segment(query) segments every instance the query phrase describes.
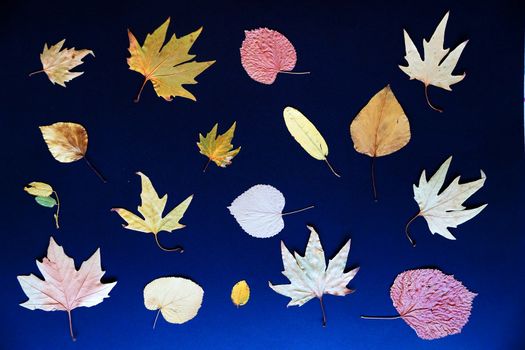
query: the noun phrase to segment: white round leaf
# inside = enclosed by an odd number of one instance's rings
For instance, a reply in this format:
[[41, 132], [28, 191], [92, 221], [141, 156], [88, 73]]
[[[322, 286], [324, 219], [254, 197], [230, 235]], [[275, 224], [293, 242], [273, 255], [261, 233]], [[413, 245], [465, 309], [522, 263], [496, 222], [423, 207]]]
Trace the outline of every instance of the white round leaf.
[[146, 308], [150, 310], [159, 310], [166, 321], [171, 323], [180, 324], [187, 322], [196, 316], [201, 306], [204, 292], [202, 288], [191, 280], [179, 277], [165, 277], [152, 280], [144, 289], [144, 303]]
[[285, 205], [285, 199], [282, 193], [271, 185], [255, 185], [236, 198], [228, 208], [243, 230], [252, 236], [258, 238], [268, 238], [277, 235], [284, 227], [284, 222], [282, 218], [282, 212]]

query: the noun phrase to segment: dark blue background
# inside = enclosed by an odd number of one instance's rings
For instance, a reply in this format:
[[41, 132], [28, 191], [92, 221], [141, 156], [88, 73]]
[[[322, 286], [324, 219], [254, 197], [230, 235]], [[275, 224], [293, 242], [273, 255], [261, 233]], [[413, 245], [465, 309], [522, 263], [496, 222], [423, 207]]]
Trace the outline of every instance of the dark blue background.
[[[1, 93], [2, 253], [0, 298], [2, 302], [0, 337], [3, 349], [311, 349], [345, 347], [356, 349], [525, 349], [524, 322], [524, 178], [522, 94], [523, 50], [523, 6], [520, 1], [367, 1], [335, 2], [247, 2], [101, 1], [80, 2], [4, 1], [0, 13], [2, 95]], [[404, 270], [433, 265], [456, 277], [479, 295], [475, 300], [471, 319], [461, 334], [434, 341], [420, 340], [404, 321], [361, 321], [359, 314], [395, 314], [388, 291], [395, 276]], [[70, 342], [66, 312], [29, 311], [17, 305], [26, 300], [15, 276], [38, 272], [34, 261], [43, 257], [51, 234], [79, 264], [100, 247], [107, 281], [118, 280], [110, 298], [96, 307], [73, 310], [73, 320], [78, 340]], [[169, 16], [173, 19], [168, 32], [183, 35], [203, 25], [205, 29], [192, 50], [200, 61], [217, 59], [189, 90], [197, 96], [198, 102], [177, 98], [171, 104], [157, 97], [149, 84], [138, 104], [132, 103], [143, 77], [127, 69], [127, 27], [141, 40]], [[267, 282], [284, 283], [279, 241], [303, 254], [308, 235], [306, 224], [316, 225], [328, 259], [351, 237], [353, 242], [347, 266], [362, 267], [350, 286], [358, 291], [344, 298], [326, 297], [328, 327], [321, 328], [319, 304], [315, 299], [302, 307], [286, 308], [288, 299], [269, 290]], [[480, 168], [487, 172], [486, 186], [468, 201], [468, 205], [490, 204], [478, 217], [454, 230], [457, 242], [431, 235], [423, 218], [411, 226], [418, 245], [414, 250], [403, 235], [404, 224], [418, 209], [411, 189], [424, 168], [432, 174], [449, 155], [454, 155], [448, 180], [461, 173], [465, 181], [478, 178]], [[379, 203], [371, 201], [369, 159], [355, 152], [349, 134], [349, 123], [369, 99], [389, 82], [411, 121], [412, 139], [405, 149], [377, 161]], [[448, 48], [470, 39], [455, 71], [468, 75], [449, 92], [431, 87], [432, 100], [446, 111], [442, 114], [432, 111], [425, 103], [422, 83], [410, 80], [396, 65], [405, 63], [402, 29], [406, 28], [419, 48], [449, 8], [450, 14], [445, 43]], [[195, 198], [182, 221], [188, 228], [159, 236], [166, 245], [184, 245], [185, 254], [161, 252], [150, 235], [122, 229], [122, 220], [108, 209], [117, 205], [134, 210], [139, 202], [140, 182], [136, 170], [149, 175], [160, 194], [168, 193], [170, 208], [194, 192]], [[290, 39], [298, 53], [297, 71], [310, 70], [311, 76], [281, 76], [270, 87], [252, 81], [240, 66], [239, 49], [246, 30], [265, 26], [280, 31]], [[226, 208], [236, 196], [259, 182], [273, 185], [285, 194], [287, 211], [314, 204], [316, 209], [285, 218], [286, 227], [278, 236], [263, 241], [244, 234]], [[167, 275], [186, 276], [201, 285], [206, 293], [198, 317], [183, 325], [173, 325], [161, 320], [153, 332], [151, 326], [155, 313], [144, 308], [142, 290], [153, 279]], [[89, 156], [110, 182], [103, 185], [83, 162], [60, 164], [51, 157], [37, 126], [69, 120], [83, 124], [89, 132]], [[39, 55], [45, 42], [52, 45], [66, 37], [66, 46], [92, 49], [96, 55], [78, 68], [86, 73], [64, 88], [52, 85], [44, 74], [28, 78], [27, 73], [40, 69]], [[343, 178], [334, 177], [325, 165], [307, 155], [286, 131], [281, 112], [289, 104], [303, 111], [323, 134], [330, 148], [330, 160]], [[233, 144], [243, 148], [230, 167], [202, 169], [206, 161], [196, 147], [197, 136], [219, 121], [221, 133], [236, 120], [238, 125]], [[62, 197], [61, 230], [55, 230], [51, 210], [38, 206], [22, 189], [26, 183], [37, 180], [51, 183]], [[233, 283], [245, 278], [253, 289], [249, 305], [236, 310], [228, 298]]]

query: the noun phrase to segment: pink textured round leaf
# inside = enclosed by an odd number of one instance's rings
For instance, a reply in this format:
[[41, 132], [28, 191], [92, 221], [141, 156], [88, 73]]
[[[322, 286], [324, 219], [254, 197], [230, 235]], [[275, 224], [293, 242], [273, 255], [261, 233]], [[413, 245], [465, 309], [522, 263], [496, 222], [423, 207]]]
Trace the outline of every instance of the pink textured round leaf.
[[295, 49], [289, 40], [279, 32], [265, 28], [255, 29], [256, 30], [245, 31], [245, 38], [240, 49], [242, 65], [250, 77], [256, 81], [265, 84], [272, 84], [275, 80], [279, 72], [286, 71], [291, 71], [295, 66], [297, 58]]
[[468, 321], [471, 312], [473, 299], [477, 294], [471, 292], [452, 276], [445, 275], [441, 271], [433, 269], [419, 269], [404, 272], [398, 275], [391, 288], [390, 295], [394, 305], [402, 319], [412, 327], [420, 338], [429, 340], [444, 337], [448, 335], [460, 333], [462, 328]]

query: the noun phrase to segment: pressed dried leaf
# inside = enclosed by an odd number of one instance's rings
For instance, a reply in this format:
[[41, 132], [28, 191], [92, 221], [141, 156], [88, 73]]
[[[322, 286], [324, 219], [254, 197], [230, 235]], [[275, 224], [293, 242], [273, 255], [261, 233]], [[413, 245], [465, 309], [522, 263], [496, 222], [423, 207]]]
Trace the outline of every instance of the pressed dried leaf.
[[272, 186], [259, 184], [252, 187], [237, 197], [228, 208], [231, 213], [244, 231], [250, 235], [257, 238], [268, 238], [277, 235], [284, 227], [284, 221], [282, 216], [313, 208], [313, 206], [287, 213], [281, 213], [285, 205], [285, 199], [282, 193]]
[[274, 285], [269, 281], [269, 285], [274, 291], [291, 299], [287, 306], [301, 306], [315, 297], [320, 300], [323, 317], [323, 326], [327, 325], [323, 301], [323, 295], [328, 294], [339, 296], [343, 296], [354, 292], [346, 287], [360, 269], [356, 268], [344, 273], [350, 248], [350, 240], [348, 240], [344, 246], [326, 266], [325, 255], [317, 233], [313, 227], [307, 226], [310, 231], [310, 236], [304, 257], [300, 256], [297, 252], [293, 256], [287, 249], [283, 242], [281, 242], [281, 251], [284, 268], [283, 275], [289, 279], [291, 283], [284, 285]]
[[45, 126], [40, 126], [43, 137], [53, 157], [58, 161], [64, 163], [70, 163], [82, 159], [86, 154], [88, 143], [88, 136], [84, 127], [80, 124], [68, 122], [58, 122], [51, 125]]
[[450, 85], [456, 84], [465, 78], [465, 73], [458, 75], [453, 75], [453, 71], [457, 64], [461, 54], [468, 41], [464, 41], [449, 53], [450, 48], [444, 49], [444, 41], [445, 31], [449, 15], [448, 11], [437, 27], [434, 33], [429, 41], [423, 40], [424, 54], [424, 61], [421, 57], [416, 46], [411, 39], [406, 30], [404, 30], [404, 36], [406, 53], [405, 58], [409, 66], [399, 66], [400, 69], [409, 76], [411, 80], [416, 79], [424, 83], [425, 89], [425, 95], [429, 106], [435, 110], [442, 112], [442, 110], [437, 108], [430, 103], [428, 96], [428, 86], [432, 85], [446, 90], [451, 91]]
[[141, 178], [141, 184], [142, 188], [141, 195], [141, 204], [138, 208], [139, 213], [144, 217], [142, 218], [131, 212], [122, 208], [111, 208], [126, 221], [124, 228], [141, 232], [152, 233], [155, 237], [156, 243], [162, 250], [169, 251], [182, 251], [182, 248], [167, 249], [160, 245], [157, 235], [160, 231], [164, 231], [171, 232], [175, 230], [184, 228], [186, 226], [179, 222], [182, 218], [193, 199], [193, 195], [191, 195], [173, 209], [164, 217], [162, 215], [166, 205], [168, 197], [166, 193], [161, 199], [158, 195], [150, 180], [145, 174], [139, 172], [137, 173]]
[[205, 137], [201, 134], [199, 134], [199, 141], [197, 145], [201, 153], [209, 158], [209, 161], [204, 170], [205, 171], [210, 161], [213, 161], [218, 167], [225, 167], [231, 164], [231, 160], [238, 154], [241, 148], [233, 149], [233, 145], [231, 143], [236, 127], [236, 122], [234, 122], [232, 126], [224, 134], [217, 136], [217, 132], [218, 124], [215, 124], [211, 131]]
[[18, 276], [17, 278], [24, 292], [30, 300], [19, 305], [31, 310], [39, 309], [46, 311], [64, 311], [68, 313], [70, 332], [72, 339], [75, 340], [73, 332], [71, 317], [71, 311], [78, 307], [91, 307], [101, 303], [104, 299], [109, 297], [109, 293], [117, 283], [101, 283], [100, 280], [105, 272], [101, 270], [100, 249], [97, 249], [93, 255], [81, 265], [80, 269], [76, 271], [73, 259], [67, 256], [62, 248], [51, 237], [46, 257], [40, 262], [36, 262], [38, 268], [44, 277], [44, 281], [32, 274], [27, 276]]
[[170, 102], [174, 97], [178, 96], [190, 99], [195, 101], [196, 97], [182, 86], [186, 84], [197, 84], [195, 78], [216, 61], [210, 61], [202, 62], [192, 61], [195, 55], [189, 54], [189, 51], [201, 32], [202, 27], [194, 32], [177, 39], [174, 33], [165, 45], [167, 31], [170, 21], [169, 17], [164, 23], [151, 34], [148, 34], [142, 47], [133, 34], [128, 29], [128, 35], [130, 44], [129, 48], [130, 56], [127, 60], [130, 69], [136, 71], [144, 76], [144, 81], [135, 102], [139, 101], [142, 90], [148, 81], [151, 81], [157, 95]]
[[149, 310], [158, 310], [153, 327], [154, 329], [160, 312], [168, 323], [181, 324], [193, 319], [197, 314], [201, 306], [204, 292], [202, 288], [191, 280], [179, 277], [165, 277], [152, 280], [144, 289], [144, 301], [145, 307]]
[[36, 195], [35, 200], [39, 205], [50, 208], [51, 208], [58, 204], [57, 203], [55, 199], [51, 197], [47, 197], [37, 196]]
[[325, 161], [335, 176], [340, 177], [331, 166], [327, 159], [328, 153], [328, 147], [323, 137], [312, 122], [298, 110], [292, 107], [286, 107], [283, 112], [283, 115], [287, 129], [294, 138], [303, 148], [311, 156], [316, 159]]
[[41, 71], [31, 73], [30, 76], [37, 73], [45, 72], [51, 82], [66, 87], [65, 83], [83, 74], [83, 72], [71, 72], [70, 70], [83, 63], [82, 59], [89, 54], [94, 55], [93, 51], [85, 49], [79, 50], [75, 50], [75, 48], [61, 50], [64, 43], [65, 43], [65, 38], [63, 40], [48, 48], [47, 43], [44, 46], [43, 52], [41, 53], [40, 57], [43, 67]]
[[420, 338], [428, 340], [436, 339], [459, 333], [468, 321], [471, 314], [473, 300], [477, 294], [471, 292], [459, 281], [452, 276], [446, 275], [435, 269], [419, 269], [403, 272], [397, 276], [390, 290], [390, 295], [394, 305], [400, 316], [375, 317], [363, 316], [363, 318], [374, 319], [396, 319], [401, 318], [414, 330]]
[[357, 152], [367, 155], [372, 158], [372, 186], [375, 200], [377, 198], [375, 179], [375, 158], [391, 154], [397, 151], [406, 145], [409, 141], [411, 136], [408, 118], [396, 98], [389, 85], [373, 96], [364, 108], [359, 113], [352, 122], [350, 126], [350, 132], [354, 147]]
[[231, 299], [234, 305], [238, 307], [240, 306], [244, 306], [248, 301], [250, 297], [250, 289], [246, 281], [244, 280], [237, 282], [233, 287], [231, 293]]
[[409, 221], [406, 227], [406, 234], [411, 243], [415, 246], [414, 242], [410, 237], [408, 231], [408, 227], [412, 221], [421, 216], [424, 217], [432, 234], [436, 233], [448, 239], [452, 240], [456, 239], [447, 228], [454, 228], [478, 215], [488, 204], [485, 204], [473, 209], [466, 209], [463, 205], [464, 200], [465, 201], [482, 187], [486, 179], [485, 173], [481, 170], [481, 179], [463, 184], [459, 184], [460, 176], [458, 176], [443, 190], [442, 190], [448, 169], [452, 160], [452, 156], [445, 161], [434, 175], [427, 181], [425, 170], [422, 172], [418, 186], [413, 185], [414, 197], [420, 208], [420, 212]]
[[53, 189], [49, 184], [41, 182], [32, 182], [30, 183], [24, 187], [24, 192], [25, 191], [31, 195], [36, 196], [46, 197], [50, 196], [53, 192]]
[[245, 31], [245, 38], [240, 49], [242, 66], [251, 78], [256, 81], [265, 84], [272, 84], [279, 73], [298, 74], [308, 74], [308, 72], [291, 72], [295, 66], [297, 59], [296, 51], [290, 41], [283, 35], [277, 31], [265, 28]]

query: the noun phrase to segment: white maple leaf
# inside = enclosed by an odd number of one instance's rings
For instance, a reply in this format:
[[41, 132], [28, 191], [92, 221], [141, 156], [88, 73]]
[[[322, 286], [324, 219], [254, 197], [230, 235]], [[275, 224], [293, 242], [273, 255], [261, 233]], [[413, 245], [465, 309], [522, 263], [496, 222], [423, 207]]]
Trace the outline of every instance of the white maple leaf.
[[425, 86], [425, 96], [430, 107], [438, 111], [442, 111], [431, 104], [428, 97], [428, 86], [432, 85], [446, 90], [451, 91], [450, 85], [456, 84], [465, 78], [465, 73], [458, 75], [453, 75], [452, 72], [456, 66], [462, 52], [469, 40], [464, 41], [449, 53], [450, 48], [444, 49], [444, 41], [445, 31], [449, 15], [448, 11], [437, 27], [429, 41], [423, 39], [424, 59], [422, 59], [415, 45], [406, 30], [404, 30], [404, 37], [406, 54], [405, 58], [409, 66], [404, 66], [398, 65], [400, 69], [409, 76], [411, 80], [416, 79], [422, 82]]
[[351, 240], [348, 240], [341, 250], [329, 262], [327, 268], [325, 260], [325, 255], [317, 233], [313, 227], [307, 226], [310, 231], [310, 236], [304, 257], [301, 256], [297, 253], [291, 254], [282, 241], [281, 243], [281, 251], [284, 268], [283, 275], [287, 277], [291, 283], [283, 285], [274, 285], [269, 281], [269, 286], [276, 292], [292, 299], [287, 306], [301, 306], [315, 297], [320, 300], [323, 317], [323, 326], [326, 326], [326, 318], [324, 310], [323, 299], [323, 294], [329, 294], [337, 296], [344, 296], [354, 291], [347, 288], [348, 283], [353, 279], [359, 269], [358, 267], [344, 273], [350, 248]]
[[459, 184], [460, 176], [458, 176], [451, 182], [449, 186], [440, 192], [443, 186], [446, 175], [452, 159], [451, 155], [440, 167], [434, 175], [427, 181], [425, 169], [422, 173], [418, 185], [413, 185], [414, 197], [420, 208], [420, 212], [410, 220], [406, 227], [406, 234], [411, 243], [415, 246], [414, 242], [410, 237], [408, 231], [408, 227], [413, 220], [420, 216], [424, 217], [432, 234], [436, 233], [448, 239], [452, 240], [456, 239], [447, 228], [454, 228], [478, 215], [488, 204], [485, 204], [473, 209], [466, 209], [462, 203], [475, 193], [483, 186], [486, 179], [485, 173], [481, 170], [481, 178], [475, 181]]

